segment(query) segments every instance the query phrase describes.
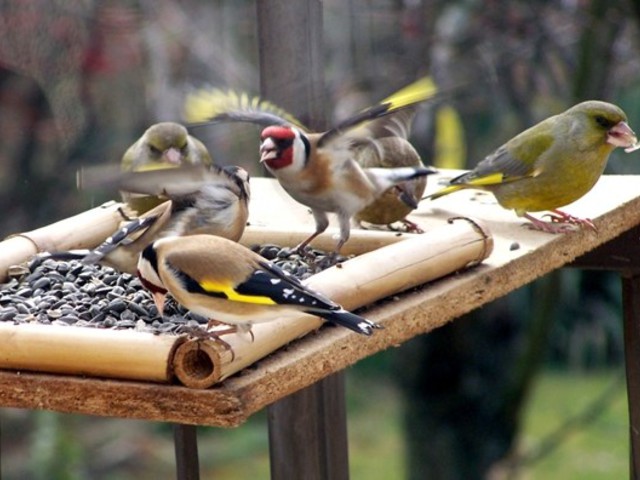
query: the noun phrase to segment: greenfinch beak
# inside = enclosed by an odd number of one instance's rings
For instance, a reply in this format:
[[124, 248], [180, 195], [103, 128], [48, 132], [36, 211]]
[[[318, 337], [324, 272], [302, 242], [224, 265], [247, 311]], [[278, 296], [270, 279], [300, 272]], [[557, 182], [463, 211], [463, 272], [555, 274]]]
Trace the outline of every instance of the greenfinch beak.
[[635, 146], [637, 143], [637, 137], [633, 131], [626, 122], [622, 121], [615, 125], [608, 131], [607, 138], [607, 143], [608, 143], [617, 147], [621, 147], [626, 148]]
[[162, 156], [165, 161], [170, 164], [175, 165], [179, 165], [182, 163], [181, 158], [181, 153], [177, 148], [171, 147], [163, 152]]

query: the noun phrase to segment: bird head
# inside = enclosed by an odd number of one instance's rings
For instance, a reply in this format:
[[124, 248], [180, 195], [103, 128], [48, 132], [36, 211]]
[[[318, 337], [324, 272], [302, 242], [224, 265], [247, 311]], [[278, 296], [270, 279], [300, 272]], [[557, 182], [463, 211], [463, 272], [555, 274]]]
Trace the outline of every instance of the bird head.
[[137, 270], [137, 274], [143, 287], [148, 290], [151, 294], [157, 309], [160, 316], [163, 314], [164, 306], [167, 290], [159, 276], [158, 269], [158, 258], [154, 242], [145, 248], [141, 253], [138, 261]]
[[154, 162], [165, 164], [171, 166], [180, 166], [184, 161], [188, 154], [188, 134], [186, 128], [179, 124], [171, 122], [165, 122], [156, 124], [149, 128], [145, 134], [147, 138], [147, 144], [149, 156]]
[[260, 162], [264, 163], [269, 169], [276, 170], [289, 166], [293, 164], [304, 165], [308, 158], [310, 151], [309, 139], [296, 128], [288, 126], [269, 126], [263, 130], [261, 134], [260, 155]]
[[595, 135], [602, 135], [603, 131], [605, 135], [605, 142], [611, 146], [610, 148], [621, 147], [626, 148], [634, 146], [637, 142], [637, 137], [627, 123], [627, 117], [623, 110], [617, 106], [612, 104], [600, 101], [586, 101], [575, 106], [568, 110], [567, 113], [585, 113], [588, 120], [586, 125], [587, 131], [591, 131]]

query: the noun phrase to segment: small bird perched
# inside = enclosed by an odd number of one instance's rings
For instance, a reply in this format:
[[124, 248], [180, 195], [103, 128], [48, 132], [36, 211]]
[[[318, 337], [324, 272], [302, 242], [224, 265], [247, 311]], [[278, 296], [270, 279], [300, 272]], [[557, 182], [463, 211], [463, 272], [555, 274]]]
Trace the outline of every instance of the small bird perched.
[[[177, 167], [183, 165], [209, 165], [213, 163], [210, 155], [204, 144], [196, 138], [188, 134], [187, 130], [183, 125], [172, 122], [162, 122], [150, 126], [137, 141], [128, 148], [121, 160], [121, 170], [126, 171], [142, 171]], [[154, 197], [132, 195], [128, 192], [122, 192], [123, 201], [126, 202], [140, 214], [160, 204], [165, 200]]]
[[[338, 216], [340, 236], [335, 249], [336, 254], [350, 236], [351, 218], [382, 196], [387, 190], [436, 172], [433, 168], [424, 166], [405, 166], [397, 168], [363, 167], [357, 161], [366, 162], [369, 155], [391, 156], [400, 139], [405, 140], [412, 115], [398, 116], [432, 96], [432, 85], [424, 78], [397, 92], [379, 104], [365, 110], [322, 133], [310, 133], [290, 115], [283, 115], [281, 109], [259, 99], [250, 99], [245, 95], [229, 94], [226, 99], [219, 91], [212, 96], [206, 93], [194, 94], [187, 99], [186, 117], [188, 121], [205, 121], [209, 123], [228, 121], [256, 123], [265, 127], [261, 134], [260, 160], [294, 199], [311, 208], [316, 226], [315, 232], [295, 248], [301, 252], [313, 239], [327, 228], [329, 223], [327, 213], [332, 212]], [[418, 204], [401, 186], [399, 199], [413, 209]], [[210, 100], [217, 101], [219, 105], [210, 105]]]
[[[416, 208], [426, 188], [427, 180], [425, 176], [413, 180], [401, 183], [387, 190], [372, 203], [356, 213], [354, 218], [357, 223], [364, 222], [379, 225], [389, 225], [395, 222], [400, 221], [404, 223], [409, 231], [418, 232], [422, 231], [417, 225], [405, 218], [410, 212]], [[373, 144], [366, 145], [356, 151], [356, 160], [364, 169], [377, 167], [388, 168], [406, 167], [411, 166], [418, 167], [424, 165], [418, 153], [411, 143], [404, 138], [398, 136], [380, 138]]]
[[[492, 191], [501, 207], [513, 209], [517, 215], [527, 218], [531, 223], [531, 228], [551, 233], [560, 233], [573, 230], [577, 226], [585, 225], [595, 228], [590, 220], [575, 217], [557, 209], [580, 198], [593, 187], [603, 172], [610, 154], [616, 147], [627, 147], [626, 151], [634, 150], [638, 140], [627, 123], [627, 116], [618, 106], [600, 101], [587, 101], [578, 104], [562, 113], [548, 118], [517, 135], [484, 159], [472, 170], [450, 180], [448, 186], [424, 198], [435, 199], [461, 189], [470, 188]], [[551, 221], [544, 221], [534, 217], [527, 212], [550, 211]]]
[[158, 238], [202, 234], [217, 235], [237, 242], [243, 234], [248, 219], [249, 183], [249, 173], [240, 167], [234, 166], [220, 167], [211, 165], [178, 167], [171, 170], [156, 170], [136, 172], [107, 172], [104, 167], [85, 170], [79, 174], [85, 186], [114, 185], [124, 190], [153, 195], [158, 195], [169, 199], [139, 217], [129, 222], [93, 250], [74, 250], [70, 252], [55, 252], [47, 256], [59, 259], [80, 259], [87, 264], [102, 263], [120, 271], [135, 274], [139, 255], [144, 248]]
[[[411, 130], [412, 123], [416, 113], [416, 107], [407, 107], [391, 115], [379, 118], [365, 124], [365, 128], [370, 131], [376, 142], [366, 142], [354, 149], [356, 161], [364, 168], [380, 167], [387, 168], [405, 167], [409, 166], [418, 167], [423, 166], [422, 159], [414, 147], [408, 140]], [[388, 190], [374, 202], [357, 213], [354, 218], [357, 223], [365, 222], [378, 225], [389, 225], [398, 221], [403, 222], [409, 231], [422, 232], [419, 227], [405, 218], [410, 212], [416, 208], [425, 190], [427, 182], [426, 177], [421, 177], [398, 185]], [[425, 96], [434, 96], [437, 92], [437, 87], [428, 77], [420, 80]], [[402, 95], [402, 89], [380, 103], [392, 100], [395, 95]]]
[[223, 334], [237, 332], [250, 332], [252, 324], [303, 313], [319, 316], [330, 322], [343, 326], [361, 334], [368, 335], [381, 326], [352, 313], [321, 294], [310, 289], [294, 277], [244, 246], [220, 237], [208, 235], [194, 235], [186, 237], [170, 237], [157, 240], [143, 250], [138, 263], [138, 275], [143, 286], [151, 293], [160, 316], [163, 312], [166, 293], [170, 294], [179, 303], [189, 310], [206, 318], [230, 325], [228, 330], [215, 332], [217, 337]]

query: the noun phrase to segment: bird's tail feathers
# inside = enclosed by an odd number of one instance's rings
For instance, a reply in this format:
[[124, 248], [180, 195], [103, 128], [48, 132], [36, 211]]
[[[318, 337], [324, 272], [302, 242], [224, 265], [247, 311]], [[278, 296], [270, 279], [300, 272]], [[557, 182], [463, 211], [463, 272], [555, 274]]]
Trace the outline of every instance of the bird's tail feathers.
[[462, 189], [463, 188], [465, 188], [461, 185], [451, 185], [446, 187], [445, 187], [438, 191], [432, 194], [426, 196], [421, 199], [423, 200], [427, 199], [431, 200], [434, 200], [441, 197]]
[[105, 240], [102, 244], [90, 251], [82, 258], [82, 262], [87, 265], [92, 265], [98, 263], [121, 244], [134, 233], [148, 228], [157, 220], [157, 216], [149, 215], [151, 216], [137, 218], [132, 220]]
[[53, 252], [45, 252], [38, 255], [40, 261], [50, 260], [64, 261], [77, 260], [81, 260], [87, 256], [91, 251], [87, 249], [78, 249], [74, 250]]
[[400, 183], [429, 175], [437, 173], [439, 172], [435, 169], [427, 166], [421, 167], [410, 167], [388, 168], [370, 168], [364, 169], [368, 176], [384, 190]]
[[[380, 325], [350, 312], [344, 309], [337, 309], [339, 310], [325, 311], [321, 313], [322, 318], [333, 323], [347, 328], [358, 333], [370, 336], [374, 329], [380, 329], [385, 327]], [[308, 312], [312, 314], [319, 314], [316, 312]]]

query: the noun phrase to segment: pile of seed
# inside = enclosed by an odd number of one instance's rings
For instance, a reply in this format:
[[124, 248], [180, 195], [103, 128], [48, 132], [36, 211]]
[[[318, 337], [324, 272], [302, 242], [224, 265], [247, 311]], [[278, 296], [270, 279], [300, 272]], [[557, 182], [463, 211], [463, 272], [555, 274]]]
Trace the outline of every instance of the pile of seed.
[[[137, 277], [98, 265], [85, 265], [80, 260], [60, 261], [35, 257], [31, 262], [10, 270], [10, 281], [0, 287], [0, 320], [17, 324], [32, 323], [116, 329], [130, 329], [158, 334], [191, 332], [196, 328], [207, 323], [207, 319], [186, 310], [171, 299], [167, 302], [163, 318], [159, 316], [150, 294], [144, 290]], [[304, 279], [335, 263], [323, 252], [314, 249], [302, 257], [289, 249], [271, 245], [264, 245], [253, 248], [261, 255], [300, 279]], [[337, 261], [344, 261], [345, 257], [338, 257]]]

